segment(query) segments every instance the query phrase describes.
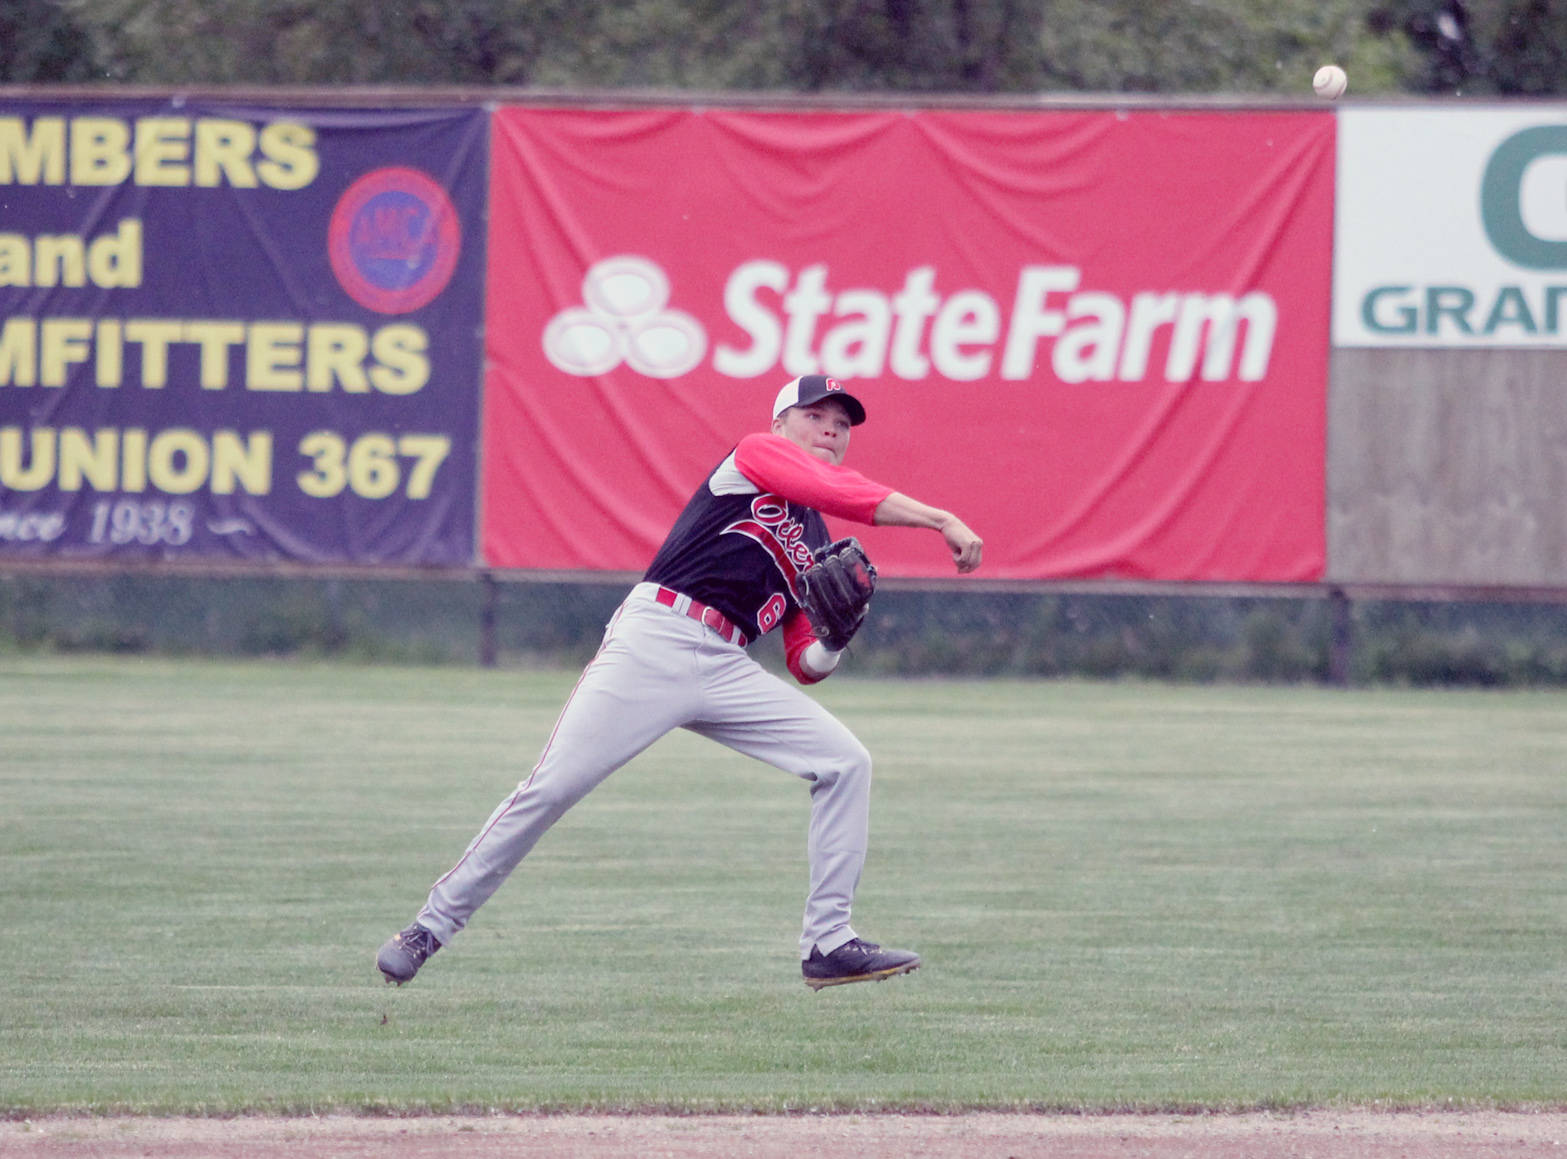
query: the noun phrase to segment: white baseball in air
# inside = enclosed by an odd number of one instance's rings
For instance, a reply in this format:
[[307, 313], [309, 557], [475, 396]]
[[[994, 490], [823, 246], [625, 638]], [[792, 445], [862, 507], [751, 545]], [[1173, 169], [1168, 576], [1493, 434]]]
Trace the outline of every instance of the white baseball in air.
[[1313, 88], [1318, 96], [1331, 100], [1339, 98], [1347, 90], [1347, 75], [1343, 69], [1336, 65], [1324, 65], [1313, 76]]

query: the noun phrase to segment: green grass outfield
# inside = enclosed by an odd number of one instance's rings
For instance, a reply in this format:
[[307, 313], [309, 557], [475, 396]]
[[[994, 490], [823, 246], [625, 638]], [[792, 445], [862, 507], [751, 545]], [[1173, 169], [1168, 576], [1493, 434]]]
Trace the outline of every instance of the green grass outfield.
[[927, 966], [910, 977], [813, 993], [801, 984], [795, 947], [804, 883], [805, 786], [792, 778], [683, 733], [655, 745], [567, 816], [458, 940], [402, 990], [382, 985], [372, 958], [532, 762], [576, 674], [157, 660], [0, 658], [0, 1113], [594, 1109], [741, 1110], [926, 1108], [1219, 1109], [1337, 1104], [1567, 1106], [1567, 695], [860, 679], [843, 674], [818, 691], [877, 755], [872, 854], [855, 913], [862, 934], [922, 951]]

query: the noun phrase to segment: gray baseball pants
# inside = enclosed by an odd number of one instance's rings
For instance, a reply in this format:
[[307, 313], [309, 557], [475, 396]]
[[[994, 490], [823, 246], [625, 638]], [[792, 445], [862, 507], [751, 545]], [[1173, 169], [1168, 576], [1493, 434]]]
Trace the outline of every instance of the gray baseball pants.
[[638, 585], [612, 618], [600, 649], [573, 690], [531, 775], [497, 807], [456, 865], [435, 884], [417, 920], [446, 945], [562, 815], [609, 775], [674, 728], [683, 727], [801, 778], [809, 784], [811, 814], [808, 835], [809, 886], [801, 940], [802, 959], [818, 946], [825, 955], [855, 937], [849, 914], [866, 855], [871, 764], [869, 753], [850, 731], [812, 698], [763, 669], [747, 652], [698, 622], [653, 601], [645, 585]]

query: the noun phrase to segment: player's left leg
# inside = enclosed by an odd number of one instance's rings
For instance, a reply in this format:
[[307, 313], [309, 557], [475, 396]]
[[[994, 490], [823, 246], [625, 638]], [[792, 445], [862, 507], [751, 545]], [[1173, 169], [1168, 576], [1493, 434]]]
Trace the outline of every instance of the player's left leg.
[[[850, 912], [867, 854], [872, 761], [864, 745], [817, 701], [769, 673], [737, 649], [704, 675], [702, 715], [686, 728], [798, 776], [810, 785], [811, 815], [808, 837], [810, 880], [801, 938], [801, 958], [807, 965], [807, 982], [817, 987], [905, 972], [919, 965], [919, 956], [907, 951], [884, 951], [859, 939], [850, 923]], [[832, 963], [819, 968], [827, 980], [811, 978], [814, 964]]]

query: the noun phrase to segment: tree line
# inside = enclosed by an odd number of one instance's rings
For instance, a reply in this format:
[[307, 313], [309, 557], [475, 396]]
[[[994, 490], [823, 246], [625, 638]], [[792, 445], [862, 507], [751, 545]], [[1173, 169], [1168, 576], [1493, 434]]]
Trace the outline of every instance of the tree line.
[[1315, 67], [1332, 61], [1348, 69], [1353, 93], [1465, 96], [1551, 96], [1567, 86], [1567, 0], [1159, 0], [602, 0], [0, 0], [0, 83], [36, 85], [386, 85], [804, 93], [1027, 94], [1306, 94]]

